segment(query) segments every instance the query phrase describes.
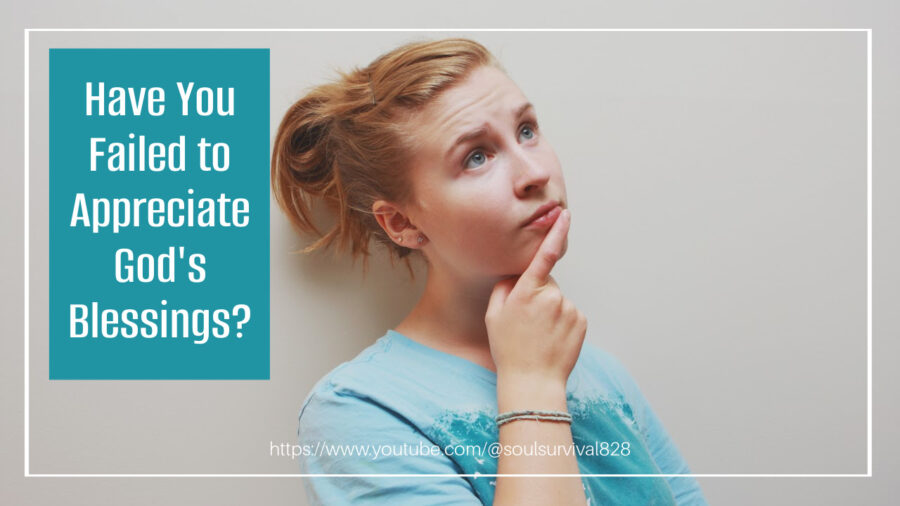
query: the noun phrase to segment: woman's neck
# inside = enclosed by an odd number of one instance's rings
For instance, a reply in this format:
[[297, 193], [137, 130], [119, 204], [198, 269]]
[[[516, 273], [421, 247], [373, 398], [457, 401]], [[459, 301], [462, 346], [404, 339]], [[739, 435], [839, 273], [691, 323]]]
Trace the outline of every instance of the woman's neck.
[[394, 330], [420, 343], [442, 351], [456, 355], [476, 363], [492, 371], [496, 370], [491, 357], [487, 331], [484, 319], [490, 297], [494, 284], [502, 278], [493, 279], [485, 278], [474, 279], [451, 275], [440, 269], [429, 268], [424, 293], [417, 304], [410, 313]]

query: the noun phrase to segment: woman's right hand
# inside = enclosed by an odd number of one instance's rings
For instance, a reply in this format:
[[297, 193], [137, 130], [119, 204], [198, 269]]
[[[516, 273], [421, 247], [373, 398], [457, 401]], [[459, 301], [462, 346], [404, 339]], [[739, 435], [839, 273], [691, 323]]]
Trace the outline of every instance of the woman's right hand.
[[564, 386], [578, 358], [586, 332], [587, 319], [561, 292], [550, 272], [562, 254], [572, 214], [565, 208], [548, 232], [524, 274], [500, 280], [494, 287], [485, 316], [491, 352], [499, 376], [546, 381], [560, 382]]

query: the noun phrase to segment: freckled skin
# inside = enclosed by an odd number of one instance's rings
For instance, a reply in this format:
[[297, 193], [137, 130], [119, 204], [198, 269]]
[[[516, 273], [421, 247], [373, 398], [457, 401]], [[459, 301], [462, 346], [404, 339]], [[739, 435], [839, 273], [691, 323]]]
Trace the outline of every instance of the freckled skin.
[[[425, 108], [408, 120], [407, 125], [419, 148], [411, 164], [410, 175], [414, 201], [404, 210], [411, 224], [427, 237], [429, 244], [424, 250], [433, 266], [464, 278], [492, 278], [521, 274], [527, 268], [549, 228], [527, 229], [520, 226], [541, 205], [550, 200], [558, 200], [566, 207], [566, 191], [560, 162], [548, 139], [537, 123], [538, 118], [533, 108], [517, 118], [513, 111], [529, 101], [519, 88], [501, 71], [491, 67], [479, 67], [462, 82], [447, 90]], [[484, 125], [489, 129], [484, 137], [460, 146], [448, 156], [447, 152], [460, 135]]]

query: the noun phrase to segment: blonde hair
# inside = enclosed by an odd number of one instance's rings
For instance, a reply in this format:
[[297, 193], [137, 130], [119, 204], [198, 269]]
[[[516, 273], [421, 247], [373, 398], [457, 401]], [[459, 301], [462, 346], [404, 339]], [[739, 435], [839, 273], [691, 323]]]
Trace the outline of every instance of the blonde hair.
[[[376, 221], [371, 205], [378, 199], [407, 202], [411, 191], [407, 175], [408, 163], [415, 148], [404, 128], [404, 119], [430, 102], [443, 91], [464, 79], [473, 69], [486, 65], [505, 71], [498, 61], [483, 45], [468, 39], [450, 38], [441, 40], [407, 43], [378, 57], [364, 68], [355, 68], [349, 73], [338, 71], [340, 78], [314, 88], [289, 108], [282, 120], [275, 137], [271, 167], [271, 181], [276, 200], [295, 228], [302, 233], [314, 233], [320, 238], [300, 252], [308, 253], [337, 244], [340, 252], [350, 246], [353, 260], [362, 254], [365, 274], [369, 254], [369, 242], [372, 237], [389, 249], [392, 264], [395, 255], [406, 262], [410, 275], [414, 276], [408, 255], [415, 250], [395, 244]], [[322, 199], [338, 217], [336, 225], [324, 235], [311, 221], [311, 208], [314, 198]]]

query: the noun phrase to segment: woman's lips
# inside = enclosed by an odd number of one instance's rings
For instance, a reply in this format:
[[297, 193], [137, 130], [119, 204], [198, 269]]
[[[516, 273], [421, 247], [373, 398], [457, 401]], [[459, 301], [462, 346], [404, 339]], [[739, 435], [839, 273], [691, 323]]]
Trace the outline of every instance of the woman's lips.
[[538, 207], [535, 211], [522, 225], [523, 227], [528, 225], [532, 221], [538, 218], [542, 215], [548, 212], [558, 205], [562, 205], [561, 201], [555, 200], [551, 200]]
[[562, 208], [559, 204], [540, 216], [526, 224], [526, 228], [545, 228], [551, 226], [556, 220], [561, 213]]

